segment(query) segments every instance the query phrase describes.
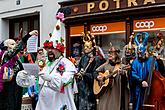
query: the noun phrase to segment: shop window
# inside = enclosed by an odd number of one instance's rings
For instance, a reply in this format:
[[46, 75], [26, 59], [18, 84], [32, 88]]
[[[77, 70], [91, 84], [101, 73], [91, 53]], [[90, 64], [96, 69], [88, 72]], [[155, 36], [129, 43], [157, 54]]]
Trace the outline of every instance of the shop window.
[[14, 37], [15, 39], [18, 35], [19, 37], [19, 23], [14, 23]]
[[149, 34], [149, 38], [148, 43], [149, 49], [154, 49], [156, 45], [159, 40], [159, 38], [157, 36], [158, 33], [162, 33], [163, 37], [163, 42], [162, 47], [163, 45], [162, 49], [163, 49], [160, 54], [161, 54], [161, 58], [165, 59], [165, 48], [163, 48], [165, 43], [165, 26], [164, 21], [165, 23], [165, 17], [161, 17], [163, 18], [156, 18], [146, 19], [138, 20], [134, 20], [134, 32], [148, 32]]
[[110, 48], [110, 42], [112, 45], [113, 46], [119, 49], [120, 49], [120, 55], [122, 55], [123, 50], [122, 52], [124, 46], [125, 46], [126, 41], [125, 40], [125, 33], [117, 33], [115, 34], [101, 35], [98, 36], [100, 37], [96, 36], [98, 38], [97, 41], [98, 45], [102, 48], [104, 53], [107, 58], [108, 56], [107, 57], [108, 53], [108, 49]]
[[125, 33], [126, 31], [125, 26], [125, 22], [114, 22], [110, 23], [96, 24], [92, 24], [90, 27], [92, 34], [94, 34], [96, 38], [96, 41], [97, 45], [101, 47], [106, 57], [107, 57], [108, 53], [108, 49], [110, 48], [110, 41], [112, 45], [113, 46], [117, 48], [120, 49], [121, 53], [120, 51], [121, 55], [122, 55], [123, 50], [122, 52], [124, 46], [125, 46], [126, 41], [125, 38], [126, 40]]
[[22, 32], [23, 36], [27, 34], [28, 32], [28, 22], [27, 21], [23, 21], [23, 27], [22, 25], [23, 29], [23, 34]]
[[[26, 34], [31, 31], [35, 29], [37, 30], [41, 29], [39, 27], [39, 15], [34, 15], [36, 16], [23, 17], [9, 20], [9, 38], [14, 39], [16, 40], [21, 38]], [[22, 28], [22, 32], [20, 35], [20, 31]]]

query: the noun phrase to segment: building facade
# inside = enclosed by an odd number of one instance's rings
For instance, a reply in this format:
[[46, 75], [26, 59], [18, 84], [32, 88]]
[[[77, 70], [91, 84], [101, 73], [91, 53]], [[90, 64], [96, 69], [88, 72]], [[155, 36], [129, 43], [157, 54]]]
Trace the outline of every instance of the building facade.
[[71, 11], [71, 14], [69, 15], [65, 18], [66, 32], [67, 49], [68, 51], [67, 55], [69, 56], [73, 54], [74, 53], [69, 51], [74, 47], [73, 45], [78, 42], [83, 43], [82, 40], [82, 32], [87, 31], [89, 31], [96, 36], [97, 45], [101, 46], [103, 48], [104, 52], [106, 52], [110, 45], [109, 44], [110, 42], [121, 50], [124, 46], [129, 40], [129, 36], [130, 36], [132, 32], [149, 32], [150, 36], [150, 40], [152, 41], [152, 38], [156, 38], [157, 33], [161, 32], [165, 35], [165, 1], [163, 0], [94, 0], [86, 1], [84, 0], [76, 1], [72, 1], [60, 2], [61, 7], [65, 9], [66, 8]]
[[[48, 0], [50, 1], [44, 0], [0, 0], [0, 41], [2, 41], [9, 38], [14, 38], [15, 40], [21, 34], [23, 37], [23, 35], [32, 30], [35, 29], [39, 30], [39, 40], [41, 45], [45, 40], [49, 38], [49, 36], [48, 38], [49, 33], [53, 32], [54, 27], [56, 22], [56, 18], [55, 17], [56, 13], [60, 6], [58, 3], [59, 2], [63, 0]], [[23, 29], [22, 34], [20, 32], [21, 28]]]

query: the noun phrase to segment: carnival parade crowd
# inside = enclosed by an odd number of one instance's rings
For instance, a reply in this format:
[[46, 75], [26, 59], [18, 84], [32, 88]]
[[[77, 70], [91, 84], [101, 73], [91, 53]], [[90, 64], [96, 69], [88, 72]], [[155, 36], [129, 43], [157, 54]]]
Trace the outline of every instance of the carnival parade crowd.
[[[163, 34], [158, 32], [156, 44], [152, 46], [148, 46], [149, 32], [144, 32], [132, 33], [129, 43], [123, 48], [123, 52], [121, 56], [121, 50], [117, 48], [110, 43], [108, 51], [108, 58], [106, 58], [104, 53], [100, 47], [96, 43], [95, 38], [89, 31], [83, 32], [83, 45], [77, 45], [83, 47], [82, 52], [79, 52], [78, 58], [74, 56], [68, 58], [64, 57], [65, 48], [63, 39], [61, 35], [61, 28], [64, 14], [59, 12], [57, 15], [57, 23], [53, 32], [49, 40], [46, 40], [42, 46], [38, 50], [36, 55], [26, 52], [26, 47], [27, 41], [32, 35], [38, 36], [38, 31], [34, 30], [25, 35], [17, 44], [13, 39], [8, 39], [1, 43], [0, 48], [1, 49], [0, 56], [1, 60], [0, 75], [0, 110], [21, 110], [22, 98], [22, 94], [28, 93], [28, 95], [32, 101], [32, 106], [33, 110], [130, 110], [129, 104], [132, 103], [131, 110], [158, 110], [153, 108], [159, 107], [160, 110], [164, 110], [165, 108], [161, 103], [165, 103], [165, 99], [162, 97], [158, 98], [158, 96], [153, 97], [153, 93], [158, 89], [153, 87], [154, 83], [153, 79], [157, 76], [163, 80], [165, 73], [165, 69], [163, 61], [165, 56], [165, 52]], [[35, 75], [30, 74], [23, 69], [22, 63], [35, 63], [39, 66], [40, 72]], [[165, 93], [165, 91], [161, 90]]]

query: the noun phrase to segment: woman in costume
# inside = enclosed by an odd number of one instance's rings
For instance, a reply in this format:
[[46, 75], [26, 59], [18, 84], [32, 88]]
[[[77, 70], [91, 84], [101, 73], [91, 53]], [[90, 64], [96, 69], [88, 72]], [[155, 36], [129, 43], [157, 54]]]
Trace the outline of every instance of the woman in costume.
[[[26, 44], [28, 39], [29, 38], [33, 35], [38, 35], [38, 32], [34, 30], [35, 31], [32, 31], [24, 37], [23, 38], [17, 45], [15, 41], [11, 39], [6, 39], [8, 40], [4, 41], [4, 45], [6, 48], [6, 50], [3, 50], [0, 54], [1, 60], [0, 77], [0, 110], [21, 110], [22, 94], [22, 87], [18, 86], [16, 83], [16, 79], [17, 73], [21, 70], [23, 70], [23, 67], [17, 55], [19, 51], [21, 51], [23, 47], [25, 47]], [[4, 72], [5, 68], [8, 68], [8, 73], [10, 72], [10, 75], [8, 74], [9, 75], [10, 79], [5, 78], [10, 81], [5, 82], [7, 81], [4, 82]]]

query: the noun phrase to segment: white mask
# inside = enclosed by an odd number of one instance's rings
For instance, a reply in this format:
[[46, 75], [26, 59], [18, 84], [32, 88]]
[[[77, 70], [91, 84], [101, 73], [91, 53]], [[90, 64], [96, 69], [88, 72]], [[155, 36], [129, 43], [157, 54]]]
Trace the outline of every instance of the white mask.
[[12, 39], [8, 39], [4, 41], [4, 46], [7, 46], [9, 48], [7, 49], [12, 49], [16, 46], [16, 42]]

